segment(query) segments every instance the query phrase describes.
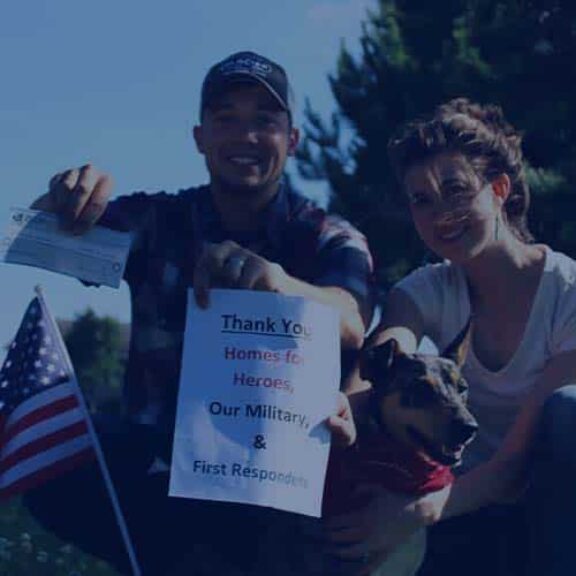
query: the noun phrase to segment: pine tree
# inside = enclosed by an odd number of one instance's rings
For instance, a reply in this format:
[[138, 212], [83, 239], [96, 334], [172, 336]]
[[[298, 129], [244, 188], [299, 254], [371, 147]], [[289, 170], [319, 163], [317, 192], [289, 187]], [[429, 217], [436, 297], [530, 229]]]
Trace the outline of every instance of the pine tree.
[[124, 369], [125, 347], [123, 340], [121, 323], [110, 317], [99, 317], [89, 308], [83, 313], [78, 315], [74, 320], [64, 331], [65, 343], [74, 366], [76, 375], [86, 397], [91, 410], [118, 409]]
[[576, 139], [576, 18], [569, 0], [540, 1], [447, 0], [440, 3], [426, 0], [379, 0], [374, 10], [367, 12], [360, 39], [360, 54], [356, 58], [344, 45], [340, 52], [335, 73], [328, 78], [338, 109], [327, 121], [306, 102], [305, 139], [297, 157], [299, 170], [303, 178], [328, 180], [331, 191], [330, 208], [344, 215], [367, 235], [376, 260], [380, 286], [385, 287], [422, 262], [426, 252], [414, 233], [387, 160], [387, 143], [394, 131], [403, 123], [419, 115], [431, 112], [436, 105], [453, 97], [464, 96], [482, 102], [493, 102], [502, 105], [509, 120], [525, 132], [525, 152], [531, 167], [529, 175], [534, 194], [533, 226], [538, 238], [568, 252], [576, 250], [576, 232], [569, 222], [559, 227], [553, 217], [558, 207], [574, 206], [574, 198], [567, 185], [576, 175], [573, 161]]

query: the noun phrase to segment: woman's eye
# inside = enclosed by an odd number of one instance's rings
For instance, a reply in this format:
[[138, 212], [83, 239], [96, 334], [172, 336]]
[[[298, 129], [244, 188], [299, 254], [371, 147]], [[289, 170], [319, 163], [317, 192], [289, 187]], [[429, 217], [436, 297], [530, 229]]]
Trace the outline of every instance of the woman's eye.
[[417, 194], [412, 194], [408, 196], [409, 203], [412, 205], [424, 205], [429, 202], [430, 202], [430, 199], [424, 194], [419, 194], [415, 193]]
[[454, 205], [458, 205], [469, 204], [474, 195], [472, 190], [470, 188], [463, 185], [450, 187], [442, 194], [447, 202]]

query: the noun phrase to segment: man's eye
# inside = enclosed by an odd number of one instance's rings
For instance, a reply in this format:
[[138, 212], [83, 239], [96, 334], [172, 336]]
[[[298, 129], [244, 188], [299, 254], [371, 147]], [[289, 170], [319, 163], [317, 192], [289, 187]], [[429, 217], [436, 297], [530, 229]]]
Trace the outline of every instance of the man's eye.
[[278, 126], [278, 120], [275, 115], [267, 114], [259, 115], [256, 121], [259, 127], [266, 128], [272, 128]]
[[225, 114], [219, 114], [221, 115], [217, 115], [214, 119], [217, 124], [223, 126], [229, 126], [234, 124], [236, 120], [236, 119], [233, 115]]

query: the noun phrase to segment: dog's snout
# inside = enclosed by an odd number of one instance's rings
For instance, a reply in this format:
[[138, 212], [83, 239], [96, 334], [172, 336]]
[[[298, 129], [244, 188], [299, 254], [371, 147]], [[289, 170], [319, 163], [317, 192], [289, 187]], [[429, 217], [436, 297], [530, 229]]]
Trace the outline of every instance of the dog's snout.
[[452, 423], [450, 430], [450, 440], [453, 445], [461, 445], [466, 444], [470, 440], [471, 440], [478, 430], [478, 426], [476, 422], [468, 420], [457, 420]]

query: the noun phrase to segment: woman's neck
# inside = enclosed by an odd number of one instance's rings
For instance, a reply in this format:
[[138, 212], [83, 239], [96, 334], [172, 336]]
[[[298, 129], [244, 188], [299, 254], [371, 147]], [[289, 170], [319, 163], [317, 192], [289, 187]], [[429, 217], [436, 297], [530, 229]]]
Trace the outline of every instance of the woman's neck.
[[545, 255], [544, 247], [540, 245], [527, 244], [519, 240], [510, 234], [505, 240], [485, 249], [481, 254], [463, 265], [469, 285], [472, 299], [479, 303], [490, 303], [502, 299], [508, 299], [531, 280], [540, 277]]

